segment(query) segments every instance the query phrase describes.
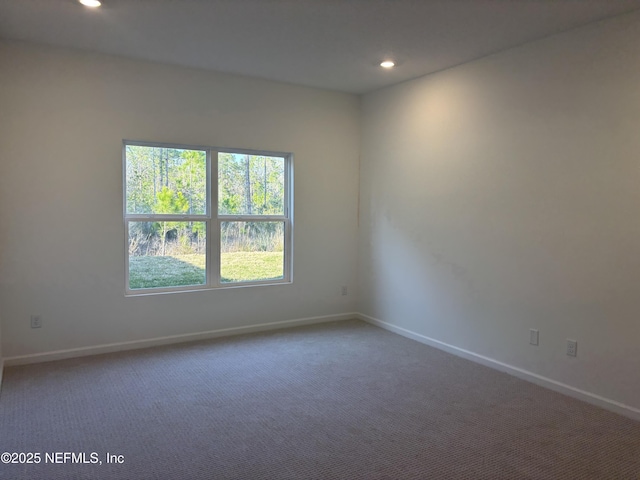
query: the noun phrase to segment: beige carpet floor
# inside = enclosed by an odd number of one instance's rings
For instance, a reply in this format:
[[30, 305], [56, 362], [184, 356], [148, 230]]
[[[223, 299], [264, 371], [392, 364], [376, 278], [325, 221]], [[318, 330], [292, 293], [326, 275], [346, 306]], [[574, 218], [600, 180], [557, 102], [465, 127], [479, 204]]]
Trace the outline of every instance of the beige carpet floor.
[[[215, 340], [5, 369], [0, 404], [0, 452], [39, 452], [42, 460], [36, 464], [0, 464], [0, 479], [104, 479], [469, 479], [640, 479], [640, 423], [628, 419], [412, 341], [356, 320]], [[73, 463], [81, 458], [63, 452], [84, 453], [88, 462], [96, 458], [100, 463]], [[122, 456], [123, 463], [106, 463], [106, 453]]]

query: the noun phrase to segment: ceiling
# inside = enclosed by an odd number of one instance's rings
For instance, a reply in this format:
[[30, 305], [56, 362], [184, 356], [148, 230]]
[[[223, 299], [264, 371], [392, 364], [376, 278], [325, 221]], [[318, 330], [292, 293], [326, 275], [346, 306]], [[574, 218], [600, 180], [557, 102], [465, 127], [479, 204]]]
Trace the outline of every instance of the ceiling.
[[[604, 18], [640, 9], [640, 0], [103, 0], [100, 9], [89, 9], [72, 0], [0, 0], [0, 37], [81, 49], [191, 67], [227, 72], [352, 93], [363, 93], [460, 64], [502, 50]], [[391, 70], [380, 69], [379, 64], [385, 58], [395, 59], [397, 66]]]

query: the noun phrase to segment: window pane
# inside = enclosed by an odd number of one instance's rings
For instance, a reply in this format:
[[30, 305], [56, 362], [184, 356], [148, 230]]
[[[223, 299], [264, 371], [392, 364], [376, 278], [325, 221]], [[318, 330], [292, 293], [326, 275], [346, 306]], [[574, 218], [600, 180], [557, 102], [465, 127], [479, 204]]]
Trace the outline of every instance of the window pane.
[[129, 249], [129, 288], [134, 289], [179, 286], [204, 285], [206, 281], [206, 222], [138, 222], [130, 221], [128, 225]]
[[170, 148], [127, 145], [125, 150], [126, 162], [126, 206], [128, 214], [206, 214], [206, 151]]
[[226, 283], [280, 279], [284, 279], [284, 222], [237, 222], [221, 222], [221, 282]]
[[284, 215], [285, 183], [285, 159], [281, 157], [276, 157], [219, 152], [218, 157], [218, 210], [220, 214], [233, 215]]

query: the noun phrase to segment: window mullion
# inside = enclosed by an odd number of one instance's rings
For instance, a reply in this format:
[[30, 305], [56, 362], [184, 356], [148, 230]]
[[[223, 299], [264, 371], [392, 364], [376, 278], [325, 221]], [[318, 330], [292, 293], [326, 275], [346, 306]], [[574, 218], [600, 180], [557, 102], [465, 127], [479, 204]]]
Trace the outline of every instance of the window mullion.
[[150, 222], [166, 221], [177, 222], [205, 222], [209, 219], [207, 215], [186, 215], [164, 214], [143, 215], [137, 214], [125, 214], [125, 219], [129, 221]]
[[125, 254], [125, 292], [130, 292], [130, 266], [129, 243], [129, 222], [125, 216], [124, 226]]
[[220, 221], [237, 222], [268, 222], [285, 221], [288, 217], [281, 215], [219, 215], [218, 217]]
[[211, 238], [209, 254], [210, 259], [210, 267], [211, 285], [214, 287], [220, 287], [220, 224], [218, 216], [219, 209], [218, 204], [218, 152], [214, 150], [209, 150], [210, 160], [210, 191], [211, 195], [210, 208], [210, 222]]
[[209, 288], [215, 285], [212, 273], [212, 252], [211, 248], [213, 231], [211, 217], [212, 219], [212, 197], [213, 197], [211, 189], [212, 175], [212, 158], [211, 149], [206, 151], [207, 158], [206, 165], [206, 211], [207, 215], [206, 228], [206, 260], [205, 264], [206, 274], [206, 282]]

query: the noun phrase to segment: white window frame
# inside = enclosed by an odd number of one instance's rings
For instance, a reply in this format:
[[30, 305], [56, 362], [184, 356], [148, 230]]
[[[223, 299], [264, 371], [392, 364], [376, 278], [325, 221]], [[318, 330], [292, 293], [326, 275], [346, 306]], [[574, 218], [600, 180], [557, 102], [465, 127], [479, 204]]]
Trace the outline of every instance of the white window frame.
[[[233, 148], [221, 148], [206, 146], [127, 140], [123, 140], [122, 154], [123, 162], [123, 208], [125, 251], [125, 295], [134, 296], [246, 287], [255, 286], [290, 284], [293, 280], [293, 153]], [[206, 200], [206, 213], [194, 215], [160, 214], [127, 214], [127, 169], [126, 146], [136, 146], [205, 151], [207, 183]], [[206, 226], [206, 279], [204, 284], [169, 287], [158, 287], [130, 289], [129, 266], [129, 225], [131, 221], [144, 222], [171, 221], [191, 221], [204, 222]], [[284, 215], [222, 215], [218, 213], [218, 152], [251, 155], [257, 155], [284, 158], [285, 186]], [[279, 279], [246, 281], [225, 283], [220, 282], [221, 248], [221, 223], [226, 221], [263, 222], [284, 222], [284, 255], [283, 278]]]

